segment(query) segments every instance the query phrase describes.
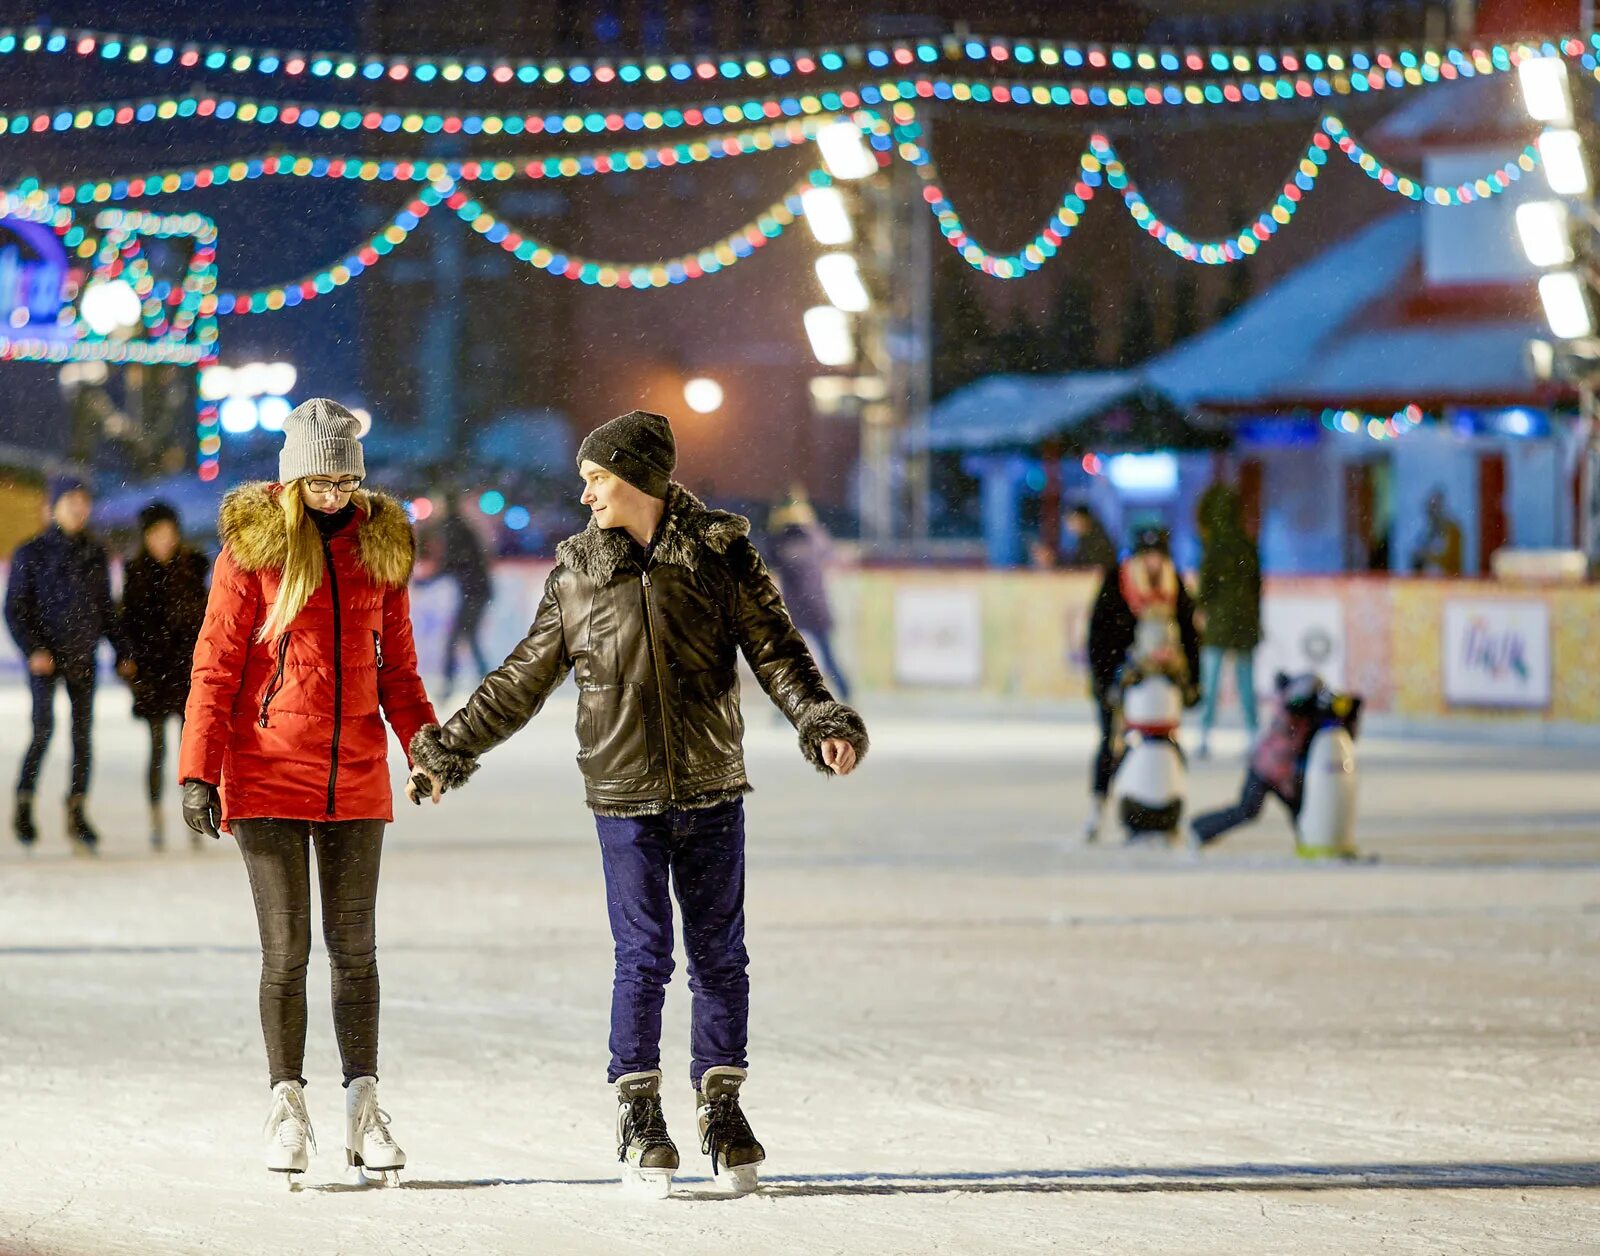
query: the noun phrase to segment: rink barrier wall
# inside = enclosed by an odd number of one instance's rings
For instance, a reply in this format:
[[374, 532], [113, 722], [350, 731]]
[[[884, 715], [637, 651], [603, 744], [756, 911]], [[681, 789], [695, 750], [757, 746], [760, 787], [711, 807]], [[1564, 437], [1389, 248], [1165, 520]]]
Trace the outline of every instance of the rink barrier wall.
[[[1267, 578], [1264, 599], [1265, 640], [1257, 655], [1258, 693], [1266, 694], [1273, 671], [1315, 668], [1366, 698], [1368, 710], [1401, 720], [1600, 725], [1600, 586], [1539, 587], [1491, 581], [1332, 576]], [[830, 577], [837, 652], [853, 683], [863, 690], [934, 696], [957, 692], [984, 699], [1051, 702], [1087, 696], [1086, 644], [1088, 615], [1100, 578], [1089, 572], [891, 567], [840, 567]], [[551, 562], [514, 560], [495, 565], [495, 596], [483, 623], [482, 644], [491, 666], [509, 654], [532, 621]], [[437, 675], [457, 596], [451, 581], [412, 587], [413, 623], [424, 675]], [[1446, 652], [1466, 643], [1488, 662], [1482, 685], [1453, 693]], [[1503, 704], [1520, 668], [1549, 674], [1547, 699], [1532, 676], [1517, 705]], [[20, 679], [23, 661], [14, 647], [0, 650], [0, 676]], [[1224, 692], [1224, 718], [1229, 718], [1232, 693]]]

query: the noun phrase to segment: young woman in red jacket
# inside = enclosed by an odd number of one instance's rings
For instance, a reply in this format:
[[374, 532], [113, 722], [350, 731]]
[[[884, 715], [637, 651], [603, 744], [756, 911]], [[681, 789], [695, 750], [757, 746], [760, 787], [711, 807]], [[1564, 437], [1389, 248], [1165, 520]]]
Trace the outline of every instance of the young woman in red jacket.
[[415, 547], [409, 520], [396, 500], [361, 488], [364, 466], [357, 419], [336, 402], [316, 398], [297, 407], [286, 420], [279, 483], [245, 485], [226, 496], [218, 525], [224, 548], [216, 561], [203, 629], [197, 643], [180, 760], [184, 819], [197, 832], [231, 831], [242, 851], [254, 899], [263, 953], [259, 1003], [274, 1097], [265, 1130], [267, 1168], [292, 1175], [305, 1172], [313, 1140], [303, 1092], [309, 923], [309, 846], [315, 845], [326, 945], [331, 964], [335, 1030], [346, 1084], [346, 1163], [396, 1177], [406, 1161], [376, 1100], [379, 986], [375, 955], [374, 914], [383, 832], [393, 813], [385, 716], [404, 746], [434, 715], [418, 674], [407, 593]]

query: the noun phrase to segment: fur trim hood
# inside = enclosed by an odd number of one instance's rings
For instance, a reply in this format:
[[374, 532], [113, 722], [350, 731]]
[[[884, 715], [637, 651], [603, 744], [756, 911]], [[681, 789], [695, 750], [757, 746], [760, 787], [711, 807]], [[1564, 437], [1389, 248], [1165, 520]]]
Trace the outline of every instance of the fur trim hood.
[[[695, 569], [704, 550], [723, 555], [736, 540], [749, 536], [750, 522], [741, 515], [708, 508], [684, 486], [674, 481], [669, 487], [659, 536], [654, 551], [655, 562]], [[557, 550], [558, 562], [604, 586], [630, 555], [630, 538], [624, 528], [600, 529], [592, 519], [585, 530], [560, 543]]]
[[[281, 570], [287, 558], [287, 531], [280, 501], [283, 485], [256, 481], [231, 490], [225, 497], [219, 513], [218, 535], [240, 568], [247, 571]], [[358, 525], [359, 561], [378, 585], [402, 588], [409, 582], [415, 559], [415, 538], [404, 508], [394, 499], [377, 491], [359, 490], [353, 499], [365, 516]]]

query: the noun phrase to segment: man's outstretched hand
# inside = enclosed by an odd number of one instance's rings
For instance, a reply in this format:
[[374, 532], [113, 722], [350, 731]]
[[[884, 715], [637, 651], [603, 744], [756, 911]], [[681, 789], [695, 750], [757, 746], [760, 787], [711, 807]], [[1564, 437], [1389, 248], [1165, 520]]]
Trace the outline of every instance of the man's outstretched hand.
[[857, 763], [857, 756], [853, 745], [848, 741], [838, 738], [830, 738], [821, 742], [820, 750], [823, 763], [837, 776], [847, 776], [854, 771]]

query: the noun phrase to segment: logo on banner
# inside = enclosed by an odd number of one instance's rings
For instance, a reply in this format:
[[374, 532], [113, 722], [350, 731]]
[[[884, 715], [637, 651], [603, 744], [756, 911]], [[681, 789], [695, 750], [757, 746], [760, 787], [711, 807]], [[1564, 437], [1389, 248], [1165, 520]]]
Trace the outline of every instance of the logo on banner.
[[1548, 608], [1542, 601], [1484, 601], [1480, 602], [1446, 602], [1444, 609], [1444, 697], [1451, 705], [1544, 708], [1550, 703], [1550, 632]]
[[895, 639], [894, 665], [897, 682], [910, 685], [975, 686], [981, 682], [983, 670], [982, 604], [976, 589], [903, 588], [896, 591], [894, 605]]

